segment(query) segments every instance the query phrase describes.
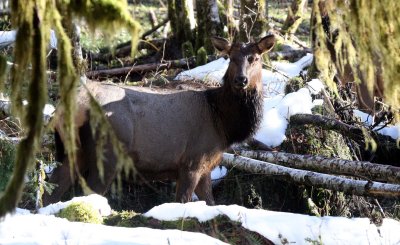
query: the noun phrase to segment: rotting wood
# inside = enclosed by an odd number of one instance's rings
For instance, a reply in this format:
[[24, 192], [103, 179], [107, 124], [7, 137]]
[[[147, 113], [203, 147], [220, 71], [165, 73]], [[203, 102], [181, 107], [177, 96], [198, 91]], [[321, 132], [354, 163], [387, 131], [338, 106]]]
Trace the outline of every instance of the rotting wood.
[[321, 156], [292, 154], [283, 152], [257, 151], [244, 150], [239, 148], [233, 148], [235, 153], [245, 157], [252, 158], [273, 163], [287, 167], [333, 174], [339, 174], [355, 176], [362, 176], [367, 179], [383, 181], [399, 184], [400, 182], [400, 168], [389, 165], [374, 164], [374, 163], [363, 161], [355, 161], [333, 158], [329, 158]]
[[356, 180], [320, 173], [309, 171], [295, 169], [277, 165], [275, 164], [252, 159], [227, 153], [223, 153], [223, 160], [222, 164], [229, 167], [233, 167], [254, 173], [260, 173], [275, 176], [284, 177], [293, 182], [300, 184], [339, 191], [349, 194], [375, 196], [383, 196], [400, 197], [400, 185], [361, 180]]

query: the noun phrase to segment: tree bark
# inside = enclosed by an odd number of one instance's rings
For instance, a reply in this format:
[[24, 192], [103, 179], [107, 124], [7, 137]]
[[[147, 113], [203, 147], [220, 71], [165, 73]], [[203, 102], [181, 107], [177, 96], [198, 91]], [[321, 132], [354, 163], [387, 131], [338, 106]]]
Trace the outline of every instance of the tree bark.
[[241, 0], [240, 13], [239, 36], [240, 41], [247, 42], [252, 41], [251, 38], [260, 38], [265, 33], [267, 26], [267, 22], [265, 14], [265, 0]]
[[298, 184], [306, 185], [339, 191], [349, 194], [359, 195], [380, 196], [400, 197], [400, 185], [390, 184], [359, 180], [354, 180], [336, 176], [308, 171], [294, 169], [285, 167], [270, 163], [239, 156], [236, 156], [232, 154], [224, 153], [223, 156], [223, 165], [230, 167], [234, 167], [254, 173], [259, 173], [283, 177]]
[[249, 158], [253, 158], [264, 161], [269, 162], [288, 167], [293, 168], [316, 171], [325, 173], [347, 175], [358, 177], [362, 176], [367, 179], [382, 181], [400, 184], [400, 168], [389, 165], [374, 164], [374, 163], [363, 161], [353, 161], [341, 159], [329, 158], [321, 156], [305, 155], [301, 155], [282, 152], [260, 151], [251, 151], [234, 148], [235, 153]]
[[193, 5], [193, 1], [189, 0], [168, 0], [168, 15], [171, 22], [171, 27], [177, 41], [181, 43], [188, 41], [193, 41], [193, 31], [195, 26], [194, 15]]
[[283, 33], [290, 37], [291, 38], [295, 33], [302, 22], [304, 18], [304, 9], [306, 8], [307, 4], [307, 0], [293, 0], [293, 1], [290, 8], [289, 8], [287, 17], [283, 25], [282, 29]]
[[214, 49], [210, 39], [210, 37], [215, 36], [223, 36], [223, 26], [219, 16], [219, 11], [218, 4], [216, 0], [196, 0], [197, 17], [197, 27], [196, 50], [197, 50], [203, 47], [206, 49], [207, 53], [213, 53]]

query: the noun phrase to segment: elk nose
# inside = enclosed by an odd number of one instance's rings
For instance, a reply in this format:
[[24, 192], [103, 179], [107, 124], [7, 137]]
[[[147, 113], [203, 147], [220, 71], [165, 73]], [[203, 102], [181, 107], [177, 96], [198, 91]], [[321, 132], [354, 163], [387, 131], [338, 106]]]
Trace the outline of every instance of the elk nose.
[[235, 85], [238, 87], [242, 87], [242, 88], [247, 86], [248, 82], [248, 80], [246, 76], [237, 76], [235, 80]]

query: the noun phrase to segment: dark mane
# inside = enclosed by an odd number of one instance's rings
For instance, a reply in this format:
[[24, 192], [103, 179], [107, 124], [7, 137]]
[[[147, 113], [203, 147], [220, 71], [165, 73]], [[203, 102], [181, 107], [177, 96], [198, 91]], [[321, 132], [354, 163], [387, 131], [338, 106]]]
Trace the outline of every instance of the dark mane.
[[[212, 112], [215, 125], [218, 130], [223, 132], [225, 137], [227, 146], [245, 140], [254, 134], [258, 128], [262, 119], [263, 107], [263, 97], [262, 92], [255, 89], [253, 90], [242, 91], [242, 93], [232, 93], [229, 87], [225, 85], [219, 88], [211, 89], [204, 92]], [[226, 79], [226, 74], [224, 77], [224, 85]]]

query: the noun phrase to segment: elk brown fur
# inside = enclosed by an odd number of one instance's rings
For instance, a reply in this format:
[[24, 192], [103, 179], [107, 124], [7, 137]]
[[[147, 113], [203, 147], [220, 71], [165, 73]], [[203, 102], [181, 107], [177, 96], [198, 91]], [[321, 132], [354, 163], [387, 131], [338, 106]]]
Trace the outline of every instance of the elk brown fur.
[[[137, 171], [148, 180], [172, 179], [177, 181], [176, 198], [179, 202], [189, 202], [194, 191], [199, 198], [210, 205], [214, 204], [211, 187], [211, 170], [220, 163], [224, 151], [233, 143], [243, 141], [252, 135], [260, 124], [263, 103], [261, 73], [262, 69], [261, 54], [273, 48], [275, 40], [273, 35], [269, 35], [254, 43], [237, 43], [232, 45], [225, 39], [213, 37], [212, 42], [218, 50], [230, 55], [230, 62], [221, 87], [200, 91], [155, 90], [150, 88], [124, 87], [111, 84], [91, 82], [87, 84], [87, 89], [80, 89], [77, 101], [77, 112], [75, 117], [77, 141], [77, 164], [81, 173], [86, 172], [86, 180], [91, 190], [102, 194], [107, 191], [116, 174], [116, 157], [109, 146], [104, 149], [104, 182], [100, 180], [96, 165], [95, 138], [90, 127], [90, 106], [88, 90], [101, 106], [118, 139], [122, 142], [128, 155], [133, 159]], [[72, 185], [68, 161], [63, 151], [62, 115], [56, 125], [56, 144], [59, 150], [56, 157], [63, 164], [56, 168], [49, 181], [58, 185], [51, 195], [45, 194], [43, 203], [48, 204], [59, 200], [64, 192]]]

